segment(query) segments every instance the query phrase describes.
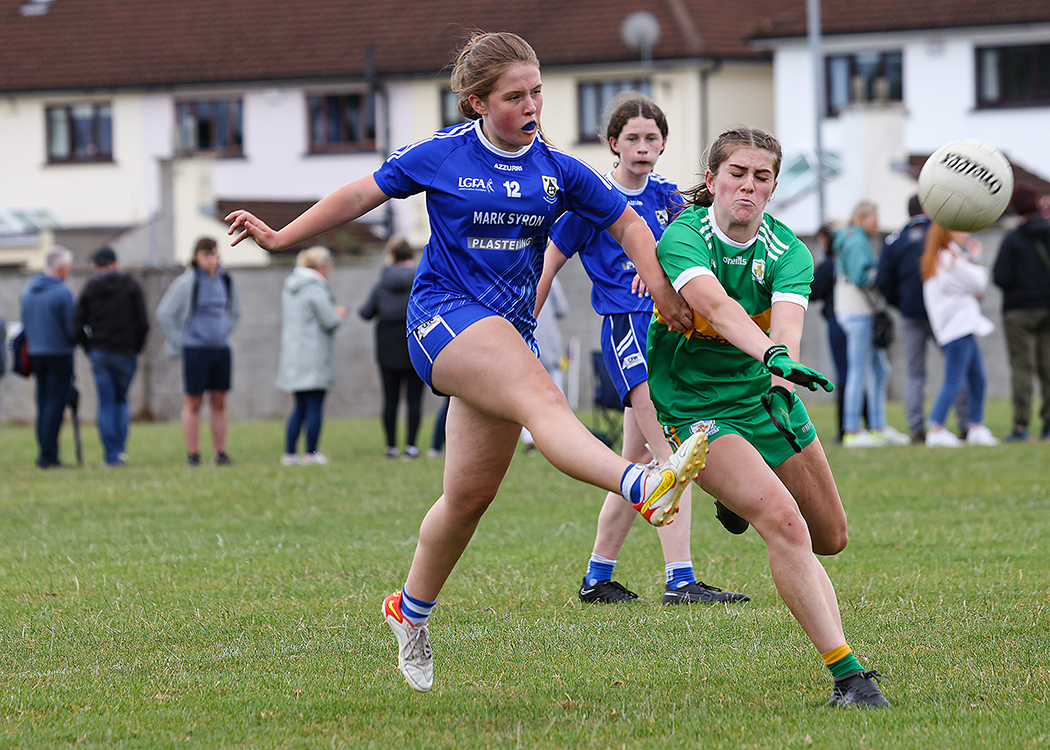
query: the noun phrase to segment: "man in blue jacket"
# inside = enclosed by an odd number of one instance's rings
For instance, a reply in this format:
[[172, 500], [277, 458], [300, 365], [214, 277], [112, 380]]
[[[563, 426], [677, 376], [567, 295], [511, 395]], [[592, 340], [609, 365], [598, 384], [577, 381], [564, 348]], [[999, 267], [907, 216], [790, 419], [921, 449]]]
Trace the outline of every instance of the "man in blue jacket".
[[[923, 212], [917, 195], [908, 200], [910, 219], [902, 229], [886, 238], [879, 263], [876, 284], [888, 303], [898, 309], [901, 315], [901, 336], [906, 359], [905, 409], [912, 442], [925, 444], [925, 420], [924, 416], [927, 344], [933, 340], [923, 298], [922, 281], [919, 265], [931, 221]], [[964, 436], [968, 425], [967, 393], [964, 386], [955, 404], [959, 430]]]
[[66, 248], [55, 246], [45, 256], [45, 271], [32, 277], [23, 288], [20, 297], [21, 314], [29, 352], [37, 382], [36, 395], [37, 416], [36, 421], [36, 435], [39, 447], [38, 466], [43, 469], [60, 466], [58, 440], [60, 429], [73, 380], [73, 355], [76, 343], [73, 324], [75, 302], [73, 294], [65, 282], [71, 270], [73, 259], [72, 253]]

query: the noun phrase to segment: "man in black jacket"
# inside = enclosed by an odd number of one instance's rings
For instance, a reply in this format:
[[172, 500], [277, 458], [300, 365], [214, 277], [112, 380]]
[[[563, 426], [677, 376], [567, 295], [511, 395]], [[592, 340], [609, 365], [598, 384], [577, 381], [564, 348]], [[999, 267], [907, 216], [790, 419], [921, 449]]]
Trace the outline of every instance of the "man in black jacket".
[[1031, 439], [1029, 424], [1031, 413], [1033, 375], [1039, 379], [1042, 397], [1042, 440], [1050, 440], [1050, 221], [1040, 216], [1036, 191], [1027, 185], [1018, 185], [1013, 194], [1009, 208], [1021, 218], [1021, 224], [1003, 239], [993, 270], [993, 281], [1003, 292], [1003, 326], [1007, 344], [1011, 373], [1014, 428], [1005, 438], [1009, 441], [1027, 441]]
[[119, 270], [115, 252], [110, 247], [104, 247], [91, 256], [95, 274], [85, 285], [80, 295], [74, 316], [74, 328], [91, 361], [98, 397], [97, 424], [107, 466], [123, 466], [126, 462], [125, 447], [130, 416], [127, 393], [137, 367], [137, 355], [143, 350], [149, 326], [143, 294], [139, 285], [134, 279]]

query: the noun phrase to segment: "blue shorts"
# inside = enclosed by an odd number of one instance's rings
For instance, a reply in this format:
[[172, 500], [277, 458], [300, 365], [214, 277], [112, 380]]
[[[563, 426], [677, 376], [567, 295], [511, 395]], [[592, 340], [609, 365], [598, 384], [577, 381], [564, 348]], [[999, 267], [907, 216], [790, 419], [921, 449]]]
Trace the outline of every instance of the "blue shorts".
[[230, 348], [216, 349], [190, 348], [183, 348], [183, 363], [184, 391], [187, 395], [198, 396], [207, 391], [225, 392], [230, 390], [231, 384], [232, 357]]
[[652, 316], [652, 312], [633, 312], [631, 313], [617, 313], [604, 316], [601, 333], [601, 348], [604, 361], [621, 401], [625, 407], [630, 407], [629, 391], [635, 386], [648, 380], [648, 369], [646, 357], [647, 333]]
[[[438, 354], [452, 339], [478, 320], [499, 314], [478, 303], [468, 302], [461, 306], [431, 318], [413, 330], [408, 335], [409, 354], [413, 366], [417, 373], [436, 395], [443, 396], [447, 395], [435, 389], [432, 382], [432, 368], [434, 360]], [[539, 357], [539, 347], [531, 333], [523, 337], [534, 353]]]

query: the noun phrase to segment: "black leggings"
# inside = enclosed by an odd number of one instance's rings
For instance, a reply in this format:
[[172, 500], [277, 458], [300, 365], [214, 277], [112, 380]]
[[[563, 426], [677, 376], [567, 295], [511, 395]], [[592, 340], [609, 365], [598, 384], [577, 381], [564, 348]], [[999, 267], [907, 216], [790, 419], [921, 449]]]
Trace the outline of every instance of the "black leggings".
[[396, 370], [380, 367], [383, 390], [383, 406], [382, 415], [387, 447], [396, 447], [396, 428], [397, 414], [402, 385], [403, 383], [405, 387], [408, 417], [406, 444], [415, 446], [421, 419], [421, 406], [424, 383], [414, 370]]

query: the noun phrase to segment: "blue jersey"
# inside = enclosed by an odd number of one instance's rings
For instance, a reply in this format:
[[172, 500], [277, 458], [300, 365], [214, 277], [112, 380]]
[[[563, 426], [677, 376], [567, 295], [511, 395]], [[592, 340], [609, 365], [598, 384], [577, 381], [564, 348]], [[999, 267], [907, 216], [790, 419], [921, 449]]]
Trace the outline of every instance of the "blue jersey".
[[[634, 265], [622, 248], [607, 232], [596, 230], [594, 226], [573, 213], [566, 213], [558, 219], [551, 231], [551, 239], [561, 252], [571, 258], [577, 252], [592, 283], [591, 302], [596, 312], [601, 315], [651, 311], [653, 306], [651, 297], [640, 298], [630, 290], [636, 272]], [[610, 173], [606, 178], [627, 197], [628, 203], [646, 221], [658, 241], [669, 222], [669, 213], [674, 205], [678, 188], [675, 182], [659, 175], [650, 174], [645, 186], [638, 190], [629, 190], [613, 180]]]
[[602, 231], [616, 221], [625, 209], [626, 201], [596, 170], [577, 158], [549, 146], [539, 134], [530, 145], [514, 153], [495, 148], [482, 134], [480, 121], [448, 127], [423, 140], [394, 152], [374, 174], [378, 186], [388, 197], [402, 198], [426, 190], [431, 234], [415, 276], [408, 309], [409, 331], [437, 316], [473, 301], [508, 319], [528, 340], [535, 326], [535, 292], [550, 229], [558, 215], [571, 210]]

